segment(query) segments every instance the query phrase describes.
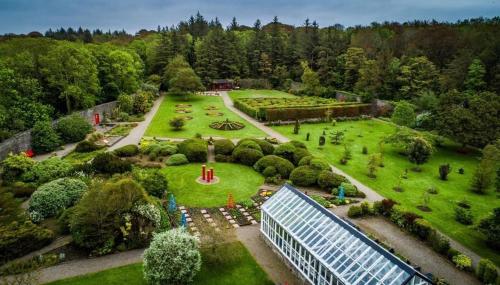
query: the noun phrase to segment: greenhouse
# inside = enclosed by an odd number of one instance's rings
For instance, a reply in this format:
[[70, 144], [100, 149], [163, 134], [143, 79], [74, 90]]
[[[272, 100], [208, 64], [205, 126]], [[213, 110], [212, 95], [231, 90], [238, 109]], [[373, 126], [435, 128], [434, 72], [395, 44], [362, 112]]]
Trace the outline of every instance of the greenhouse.
[[279, 191], [262, 205], [262, 216], [261, 231], [273, 248], [277, 251], [298, 271], [301, 278], [312, 284], [353, 284], [366, 285], [370, 284], [415, 285], [433, 284], [429, 279], [385, 249], [352, 226], [298, 190], [289, 185], [284, 185]]

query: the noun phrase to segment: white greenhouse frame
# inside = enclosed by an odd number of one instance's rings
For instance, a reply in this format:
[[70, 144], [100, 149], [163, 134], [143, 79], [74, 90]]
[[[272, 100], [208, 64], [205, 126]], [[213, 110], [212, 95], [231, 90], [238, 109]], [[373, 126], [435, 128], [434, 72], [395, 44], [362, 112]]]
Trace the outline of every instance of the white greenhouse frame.
[[340, 284], [345, 285], [373, 285], [377, 284], [390, 285], [427, 285], [433, 283], [429, 279], [369, 238], [364, 234], [320, 205], [309, 197], [286, 183], [282, 188], [263, 204], [261, 210], [261, 232], [267, 239], [300, 273], [302, 278], [313, 284], [322, 285]]

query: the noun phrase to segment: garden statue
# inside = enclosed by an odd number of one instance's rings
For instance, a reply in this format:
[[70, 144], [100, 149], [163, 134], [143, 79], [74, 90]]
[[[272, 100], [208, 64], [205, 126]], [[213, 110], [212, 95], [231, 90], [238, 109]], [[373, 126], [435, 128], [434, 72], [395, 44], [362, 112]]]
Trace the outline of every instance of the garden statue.
[[340, 201], [344, 201], [345, 197], [345, 193], [344, 188], [342, 185], [340, 187], [339, 185], [338, 198]]
[[177, 209], [176, 202], [173, 194], [171, 193], [169, 197], [169, 204], [168, 209], [169, 213], [172, 213], [176, 211]]
[[306, 141], [309, 141], [310, 137], [310, 133], [308, 132], [306, 136]]
[[294, 127], [293, 134], [298, 134], [300, 129], [300, 124], [299, 120], [296, 120]]
[[184, 213], [182, 213], [180, 223], [181, 227], [187, 228], [187, 221], [186, 214]]
[[319, 146], [322, 147], [325, 145], [325, 141], [326, 141], [324, 136], [320, 136], [319, 141]]
[[235, 204], [234, 199], [231, 193], [229, 193], [228, 196], [227, 208], [231, 209], [235, 208]]

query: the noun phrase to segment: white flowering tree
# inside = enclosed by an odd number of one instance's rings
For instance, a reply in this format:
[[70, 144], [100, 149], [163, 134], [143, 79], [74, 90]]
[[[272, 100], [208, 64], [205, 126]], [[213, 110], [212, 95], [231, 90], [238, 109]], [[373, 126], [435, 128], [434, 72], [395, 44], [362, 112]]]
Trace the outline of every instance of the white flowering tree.
[[144, 275], [149, 284], [159, 285], [166, 284], [186, 284], [192, 281], [194, 277], [199, 271], [201, 267], [201, 255], [199, 251], [199, 243], [198, 239], [192, 236], [183, 229], [174, 229], [161, 233], [155, 234], [149, 248], [144, 251]]

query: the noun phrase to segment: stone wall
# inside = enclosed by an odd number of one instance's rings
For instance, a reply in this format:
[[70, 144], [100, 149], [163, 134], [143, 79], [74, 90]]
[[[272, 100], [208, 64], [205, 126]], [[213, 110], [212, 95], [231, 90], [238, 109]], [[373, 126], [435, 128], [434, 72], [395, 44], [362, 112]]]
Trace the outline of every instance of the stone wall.
[[[0, 161], [4, 159], [10, 153], [17, 153], [31, 149], [31, 131], [29, 130], [17, 134], [10, 138], [0, 143]], [[89, 122], [94, 126], [94, 118], [95, 114], [99, 114], [101, 122], [106, 117], [110, 115], [112, 111], [117, 105], [117, 101], [112, 101], [104, 104], [93, 106], [95, 107], [85, 110], [76, 112], [86, 119]], [[53, 124], [57, 123], [56, 119]]]

